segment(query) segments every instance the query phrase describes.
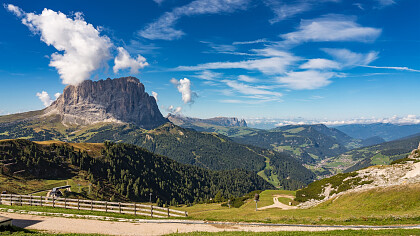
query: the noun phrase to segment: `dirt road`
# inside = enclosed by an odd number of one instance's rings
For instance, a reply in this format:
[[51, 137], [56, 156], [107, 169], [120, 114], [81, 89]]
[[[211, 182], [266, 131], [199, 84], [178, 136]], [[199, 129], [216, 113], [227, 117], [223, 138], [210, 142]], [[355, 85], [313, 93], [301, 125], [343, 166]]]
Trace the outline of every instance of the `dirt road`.
[[325, 226], [273, 225], [250, 223], [214, 223], [199, 221], [163, 220], [141, 220], [137, 223], [95, 220], [44, 216], [10, 213], [0, 213], [0, 215], [7, 217], [12, 218], [14, 225], [22, 228], [39, 230], [54, 233], [93, 233], [113, 235], [160, 235], [178, 232], [187, 232], [204, 231], [208, 232], [235, 231], [267, 232], [272, 231], [319, 231], [356, 228], [354, 227]]
[[291, 209], [295, 209], [298, 207], [294, 206], [290, 206], [282, 203], [278, 201], [279, 196], [280, 197], [293, 199], [295, 197], [288, 195], [275, 195], [274, 194], [273, 199], [274, 204], [267, 206], [259, 208], [258, 209], [258, 210], [262, 210], [270, 208], [278, 208], [286, 210]]

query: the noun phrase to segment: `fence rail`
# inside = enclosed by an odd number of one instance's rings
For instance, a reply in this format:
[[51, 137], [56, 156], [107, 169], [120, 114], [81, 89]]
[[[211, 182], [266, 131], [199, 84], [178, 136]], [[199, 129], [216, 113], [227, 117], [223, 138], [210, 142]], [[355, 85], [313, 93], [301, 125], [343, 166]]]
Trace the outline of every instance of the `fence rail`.
[[0, 194], [0, 204], [7, 205], [16, 205], [23, 206], [23, 205], [59, 208], [83, 210], [97, 211], [118, 213], [127, 214], [141, 215], [160, 218], [175, 217], [187, 217], [189, 212], [175, 210], [156, 206], [133, 203], [110, 202], [106, 201], [100, 201], [64, 198], [50, 197], [26, 195], [6, 194]]

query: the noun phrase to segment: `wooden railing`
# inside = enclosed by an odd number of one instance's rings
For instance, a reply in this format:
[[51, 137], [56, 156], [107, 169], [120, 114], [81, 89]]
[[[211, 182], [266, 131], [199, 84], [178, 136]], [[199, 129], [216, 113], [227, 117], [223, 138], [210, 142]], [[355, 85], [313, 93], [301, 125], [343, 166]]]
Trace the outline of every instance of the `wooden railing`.
[[126, 203], [116, 202], [100, 201], [64, 198], [37, 196], [27, 195], [5, 194], [0, 194], [0, 204], [7, 205], [17, 205], [21, 206], [25, 205], [30, 206], [35, 206], [59, 208], [83, 210], [97, 211], [139, 215], [161, 218], [172, 217], [187, 217], [189, 212], [175, 210], [151, 205], [146, 205], [135, 203]]

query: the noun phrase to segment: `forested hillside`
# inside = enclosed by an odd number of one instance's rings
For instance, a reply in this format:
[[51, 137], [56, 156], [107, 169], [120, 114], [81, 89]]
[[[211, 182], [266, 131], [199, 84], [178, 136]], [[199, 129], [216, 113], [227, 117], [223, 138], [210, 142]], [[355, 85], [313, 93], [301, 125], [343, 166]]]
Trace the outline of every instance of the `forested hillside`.
[[87, 173], [86, 178], [93, 184], [93, 188], [98, 191], [97, 196], [107, 199], [111, 197], [136, 201], [145, 201], [149, 199], [149, 193], [152, 192], [154, 196], [158, 196], [160, 201], [165, 202], [191, 203], [207, 200], [214, 197], [219, 191], [223, 197], [240, 196], [256, 189], [269, 189], [274, 188], [254, 172], [239, 170], [213, 171], [194, 166], [181, 164], [168, 158], [151, 153], [146, 150], [133, 145], [105, 142], [99, 156], [94, 156], [87, 151], [76, 150], [72, 145], [60, 144], [41, 145], [25, 140], [0, 141], [0, 155], [2, 175], [7, 176], [20, 176], [26, 179], [37, 179], [70, 178], [77, 175], [82, 171]]

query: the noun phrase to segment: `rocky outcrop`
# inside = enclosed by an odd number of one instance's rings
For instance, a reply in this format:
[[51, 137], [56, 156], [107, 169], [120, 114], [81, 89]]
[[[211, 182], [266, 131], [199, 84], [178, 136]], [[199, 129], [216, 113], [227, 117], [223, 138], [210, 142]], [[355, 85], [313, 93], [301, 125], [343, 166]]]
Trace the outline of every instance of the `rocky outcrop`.
[[64, 124], [70, 124], [87, 125], [102, 122], [107, 122], [130, 123], [146, 129], [152, 129], [169, 121], [162, 116], [155, 99], [146, 92], [143, 84], [136, 77], [125, 77], [121, 78], [95, 81], [87, 80], [76, 86], [70, 85], [66, 87], [60, 97], [47, 108], [43, 111], [45, 115], [56, 114], [60, 115]]
[[244, 119], [240, 120], [238, 118], [232, 117], [218, 117], [207, 119], [202, 119], [196, 118], [186, 117], [179, 115], [177, 115], [169, 114], [167, 118], [173, 123], [180, 126], [185, 125], [189, 125], [194, 124], [201, 123], [219, 126], [236, 127], [247, 127], [247, 123]]

